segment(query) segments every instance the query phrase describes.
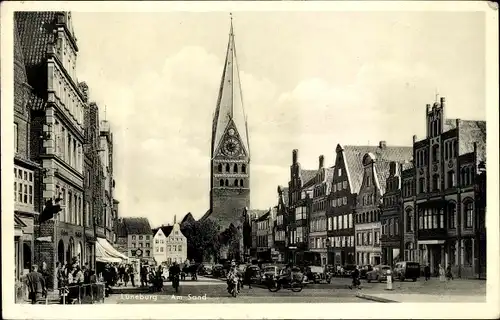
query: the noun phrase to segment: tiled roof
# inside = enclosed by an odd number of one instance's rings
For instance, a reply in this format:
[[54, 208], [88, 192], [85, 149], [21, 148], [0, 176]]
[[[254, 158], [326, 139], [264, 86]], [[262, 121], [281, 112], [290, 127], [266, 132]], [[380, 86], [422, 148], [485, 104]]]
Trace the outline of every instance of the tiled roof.
[[147, 218], [139, 217], [127, 217], [122, 219], [125, 226], [127, 234], [129, 235], [136, 234], [151, 234], [152, 232], [150, 224], [148, 219]]
[[15, 22], [17, 26], [25, 59], [25, 64], [28, 68], [39, 64], [45, 62], [47, 50], [50, 44], [53, 44], [55, 39], [55, 33], [53, 32], [55, 24], [55, 20], [57, 12], [49, 11], [39, 11], [35, 12], [27, 11], [19, 11], [14, 14]]
[[478, 161], [484, 161], [486, 157], [486, 121], [478, 121], [460, 120], [458, 129], [459, 139], [459, 155], [461, 155], [475, 151], [474, 150], [474, 141], [477, 145], [477, 157]]
[[377, 161], [393, 161], [402, 162], [411, 159], [413, 151], [413, 146], [388, 146], [381, 148], [378, 146], [356, 146], [348, 145], [343, 147], [344, 159], [351, 190], [354, 193], [358, 193], [361, 185], [364, 171], [362, 160], [366, 153], [371, 153], [375, 155]]
[[251, 219], [257, 219], [269, 212], [269, 209], [264, 210], [256, 209], [249, 209], [248, 212]]
[[168, 237], [171, 232], [173, 228], [174, 227], [169, 225], [167, 226], [160, 226], [162, 227], [152, 229], [152, 230], [153, 235], [157, 235], [156, 234], [160, 228], [165, 236], [166, 237]]
[[456, 125], [457, 119], [446, 119], [444, 122], [443, 132], [445, 132], [449, 130], [455, 129], [456, 127]]
[[21, 77], [14, 77], [15, 82], [16, 81], [27, 82], [27, 78], [26, 71], [24, 64], [24, 58], [18, 32], [16, 25], [15, 23], [14, 26], [14, 62], [15, 64], [19, 64], [21, 66], [20, 70], [22, 74], [21, 73]]
[[309, 170], [301, 169], [300, 172], [301, 178], [302, 180], [303, 188], [306, 188], [314, 184], [314, 179], [317, 173], [317, 170]]
[[381, 195], [385, 194], [386, 186], [386, 181], [390, 173], [390, 161], [386, 161], [382, 160], [383, 161], [376, 161], [374, 165], [375, 169], [375, 176], [377, 180], [378, 185], [380, 189]]
[[42, 98], [37, 95], [36, 93], [32, 92], [31, 92], [29, 96], [28, 104], [28, 108], [30, 108], [32, 110], [44, 110], [46, 103], [45, 99]]
[[117, 233], [117, 237], [127, 237], [127, 231], [125, 226], [125, 222], [124, 224], [123, 219], [118, 219], [117, 224], [117, 229], [116, 227]]

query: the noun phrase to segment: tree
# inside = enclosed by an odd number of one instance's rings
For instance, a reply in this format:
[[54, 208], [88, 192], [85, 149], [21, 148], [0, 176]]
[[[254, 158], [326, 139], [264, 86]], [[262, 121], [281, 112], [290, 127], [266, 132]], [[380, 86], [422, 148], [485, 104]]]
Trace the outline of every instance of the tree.
[[202, 221], [196, 221], [184, 224], [181, 231], [187, 237], [188, 247], [188, 258], [193, 259], [198, 262], [201, 262], [211, 256], [217, 256], [220, 248], [219, 235], [219, 227], [217, 223], [209, 219]]

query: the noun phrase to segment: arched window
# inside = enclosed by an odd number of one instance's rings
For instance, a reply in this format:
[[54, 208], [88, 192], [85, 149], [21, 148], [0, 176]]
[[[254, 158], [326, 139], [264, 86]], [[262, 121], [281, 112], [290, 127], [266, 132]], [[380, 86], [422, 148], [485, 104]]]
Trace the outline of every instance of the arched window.
[[439, 146], [440, 145], [436, 144], [432, 146], [432, 161], [434, 162], [438, 161], [439, 153]]
[[237, 188], [238, 184], [238, 179], [235, 179], [234, 182], [234, 186], [236, 186]]
[[474, 208], [472, 200], [468, 199], [464, 202], [464, 214], [465, 220], [464, 218], [465, 224], [465, 228], [473, 228], [474, 216]]
[[225, 186], [229, 186], [228, 180], [226, 178], [225, 182]]
[[244, 164], [242, 164], [241, 172], [244, 173], [246, 173], [246, 165]]
[[448, 225], [450, 229], [455, 229], [456, 227], [456, 203], [454, 202], [450, 202], [448, 205]]
[[243, 184], [243, 179], [240, 179], [240, 187], [241, 187], [245, 186]]
[[414, 223], [413, 225], [414, 218], [413, 209], [409, 208], [406, 211], [406, 232], [413, 232], [414, 228], [413, 230]]
[[236, 164], [234, 164], [233, 168], [233, 172], [238, 173], [238, 165]]
[[222, 178], [220, 181], [220, 186], [223, 187], [224, 185], [224, 181]]
[[222, 164], [219, 163], [218, 166], [218, 172], [222, 172]]

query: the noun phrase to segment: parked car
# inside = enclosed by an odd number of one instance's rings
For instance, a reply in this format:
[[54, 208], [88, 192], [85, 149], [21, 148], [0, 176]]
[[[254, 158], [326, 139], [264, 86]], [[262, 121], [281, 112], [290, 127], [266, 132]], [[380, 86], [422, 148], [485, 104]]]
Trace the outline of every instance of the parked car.
[[378, 282], [386, 281], [387, 279], [387, 273], [391, 271], [391, 267], [387, 265], [376, 265], [378, 266], [374, 266], [372, 271], [367, 272], [367, 278], [366, 278], [368, 282], [375, 281], [380, 281]]
[[348, 264], [344, 266], [343, 267], [343, 272], [342, 276], [345, 277], [350, 277], [352, 272], [355, 270], [356, 266], [357, 265], [352, 264]]
[[331, 276], [329, 272], [325, 272], [324, 268], [320, 266], [310, 266], [309, 268], [308, 266], [308, 271], [306, 274], [309, 280], [309, 282], [318, 283], [324, 282], [329, 283], [331, 282]]
[[226, 270], [225, 270], [223, 265], [219, 264], [218, 264], [214, 266], [212, 270], [212, 276], [215, 278], [222, 278], [226, 276]]
[[278, 266], [274, 265], [269, 265], [264, 267], [263, 266], [262, 273], [261, 271], [263, 280], [264, 280], [278, 277], [280, 273], [280, 269]]
[[249, 265], [245, 270], [245, 272], [251, 272], [251, 276], [250, 276], [252, 283], [258, 284], [262, 282], [262, 276], [261, 269], [256, 265]]
[[365, 265], [364, 267], [363, 265], [360, 271], [360, 279], [366, 279], [367, 277], [367, 273], [373, 270], [373, 267], [370, 265]]
[[203, 274], [206, 275], [212, 275], [213, 267], [213, 265], [209, 264], [204, 264], [202, 270], [203, 268]]
[[420, 265], [418, 262], [406, 261], [401, 261], [403, 262], [398, 262], [396, 263], [394, 268], [393, 275], [394, 279], [397, 279], [401, 281], [405, 281], [405, 279], [411, 279], [415, 282], [420, 276]]

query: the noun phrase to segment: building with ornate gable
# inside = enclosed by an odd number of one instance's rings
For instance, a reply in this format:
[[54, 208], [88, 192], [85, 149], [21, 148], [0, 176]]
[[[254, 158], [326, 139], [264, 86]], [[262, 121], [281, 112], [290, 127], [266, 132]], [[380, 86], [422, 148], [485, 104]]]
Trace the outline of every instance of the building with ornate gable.
[[485, 191], [479, 192], [481, 183], [479, 178], [484, 174], [486, 158], [486, 122], [445, 118], [445, 98], [441, 97], [439, 102], [427, 105], [426, 120], [427, 128], [426, 137], [420, 141], [414, 135], [413, 144], [414, 167], [403, 171], [404, 223], [405, 227], [404, 246], [406, 256], [419, 262], [423, 265], [429, 264], [432, 272], [436, 274], [439, 265], [451, 265], [453, 273], [458, 277], [469, 278], [481, 277], [485, 274], [486, 256], [486, 230], [484, 221], [485, 203], [477, 200]]

